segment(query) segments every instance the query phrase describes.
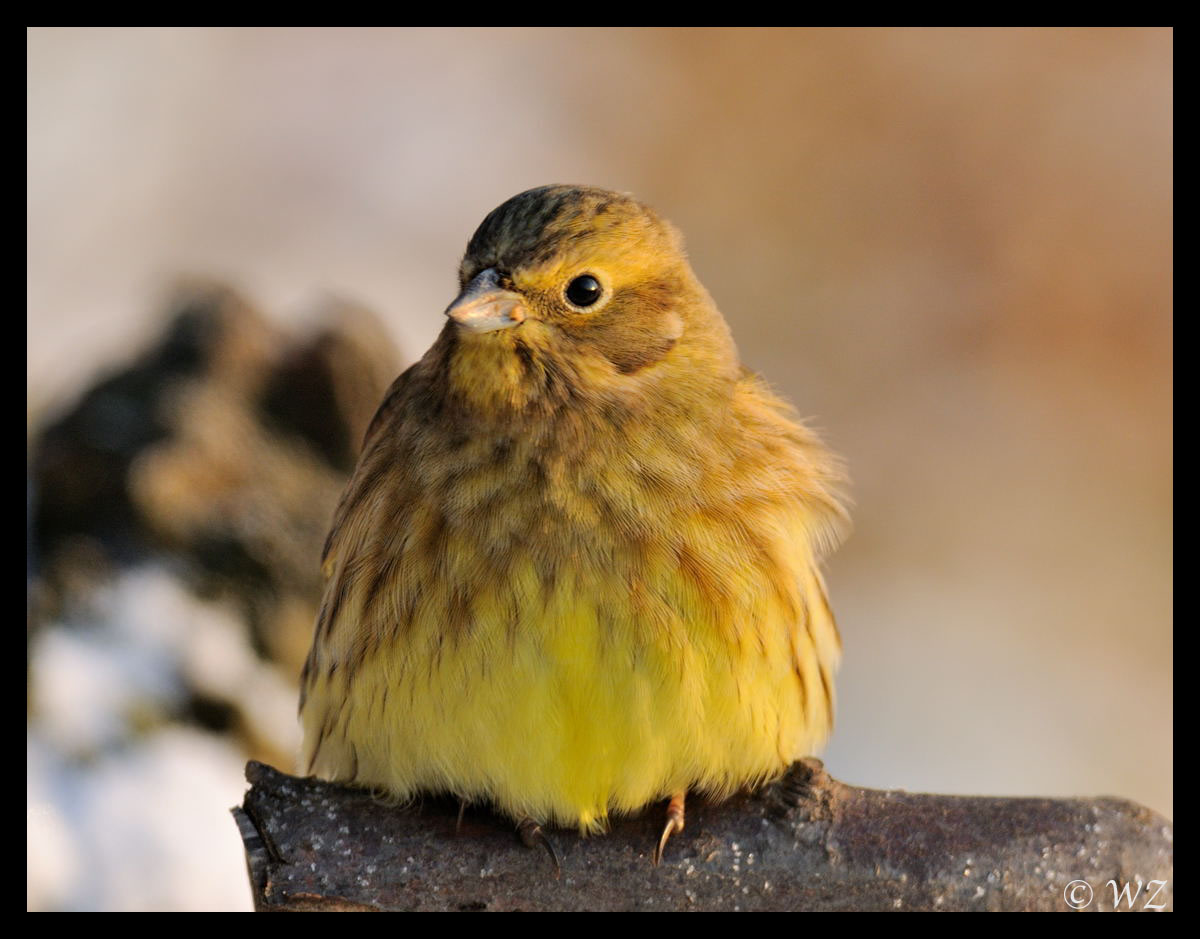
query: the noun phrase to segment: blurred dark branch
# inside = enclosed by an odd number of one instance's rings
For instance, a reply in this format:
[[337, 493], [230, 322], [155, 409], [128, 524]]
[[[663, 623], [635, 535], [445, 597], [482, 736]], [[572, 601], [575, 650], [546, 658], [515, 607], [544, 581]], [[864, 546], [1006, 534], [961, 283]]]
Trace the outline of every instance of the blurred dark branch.
[[[686, 831], [670, 840], [662, 867], [653, 868], [649, 856], [663, 822], [663, 812], [651, 809], [634, 818], [617, 819], [606, 836], [582, 839], [569, 830], [551, 833], [563, 866], [558, 879], [545, 853], [524, 848], [510, 823], [482, 809], [469, 808], [457, 834], [458, 806], [437, 798], [406, 808], [390, 806], [361, 790], [286, 775], [260, 763], [248, 763], [249, 790], [242, 807], [234, 809], [245, 845], [256, 908], [261, 911], [346, 910], [480, 911], [529, 910], [1065, 910], [1067, 884], [1085, 880], [1095, 894], [1086, 909], [1113, 909], [1113, 887], [1129, 884], [1133, 910], [1173, 905], [1172, 824], [1145, 807], [1120, 799], [1001, 798], [915, 794], [850, 787], [831, 778], [816, 759], [797, 762], [782, 780], [760, 791], [713, 805], [689, 799]], [[1087, 894], [1077, 887], [1072, 897], [1080, 902]]]

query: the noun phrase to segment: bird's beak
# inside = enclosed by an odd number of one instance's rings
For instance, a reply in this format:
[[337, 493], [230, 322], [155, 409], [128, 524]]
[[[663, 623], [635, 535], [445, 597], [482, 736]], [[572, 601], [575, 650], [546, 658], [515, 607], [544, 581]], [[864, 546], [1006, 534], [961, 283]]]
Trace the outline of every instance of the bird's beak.
[[500, 287], [496, 269], [490, 268], [479, 273], [445, 311], [447, 316], [463, 327], [478, 332], [486, 332], [514, 327], [523, 322], [527, 315], [522, 296], [515, 292]]

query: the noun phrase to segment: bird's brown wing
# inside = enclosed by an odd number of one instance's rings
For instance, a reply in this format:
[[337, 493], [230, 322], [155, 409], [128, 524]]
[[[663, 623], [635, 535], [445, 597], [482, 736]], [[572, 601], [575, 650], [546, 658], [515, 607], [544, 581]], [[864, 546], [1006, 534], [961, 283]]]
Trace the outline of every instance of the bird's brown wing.
[[783, 487], [803, 504], [803, 514], [807, 519], [805, 537], [812, 552], [809, 561], [800, 572], [797, 586], [802, 600], [802, 614], [792, 627], [794, 668], [799, 678], [807, 717], [813, 732], [822, 738], [832, 727], [834, 708], [834, 675], [841, 655], [841, 642], [820, 567], [824, 557], [840, 542], [849, 525], [843, 490], [845, 479], [841, 463], [824, 445], [817, 434], [801, 420], [790, 405], [776, 395], [759, 375], [742, 367], [738, 403], [746, 421], [754, 427], [756, 439], [772, 441], [771, 451], [788, 454], [781, 463], [770, 464], [773, 471], [789, 482]]
[[[330, 641], [337, 630], [352, 578], [348, 572], [359, 566], [353, 563], [367, 538], [374, 500], [380, 493], [383, 473], [402, 474], [406, 471], [402, 462], [394, 459], [399, 421], [406, 394], [412, 382], [413, 369], [409, 368], [393, 382], [366, 431], [358, 463], [337, 505], [321, 556], [321, 568], [326, 581], [324, 593], [315, 625], [313, 643], [301, 674], [300, 710], [303, 714], [310, 689], [324, 658], [328, 658]], [[319, 743], [310, 749], [314, 760], [319, 749]]]

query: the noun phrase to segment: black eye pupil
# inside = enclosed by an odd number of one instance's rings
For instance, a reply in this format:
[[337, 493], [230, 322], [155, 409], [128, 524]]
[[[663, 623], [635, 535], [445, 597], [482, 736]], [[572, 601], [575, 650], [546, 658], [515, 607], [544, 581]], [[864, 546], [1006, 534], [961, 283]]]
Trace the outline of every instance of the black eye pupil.
[[600, 299], [603, 289], [600, 283], [594, 276], [585, 274], [575, 278], [568, 285], [566, 291], [566, 297], [574, 305], [578, 307], [587, 307], [592, 305]]

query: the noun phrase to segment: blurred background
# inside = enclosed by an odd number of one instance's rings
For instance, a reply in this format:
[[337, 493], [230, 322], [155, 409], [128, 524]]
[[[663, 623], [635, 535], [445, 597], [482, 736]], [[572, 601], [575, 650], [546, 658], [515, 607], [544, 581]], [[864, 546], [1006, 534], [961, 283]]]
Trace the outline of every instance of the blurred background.
[[34, 29], [28, 31], [28, 906], [32, 909], [249, 909], [242, 846], [227, 808], [241, 801], [246, 757], [295, 768], [295, 682], [317, 602], [319, 545], [366, 420], [388, 382], [434, 340], [466, 240], [487, 211], [518, 191], [547, 182], [579, 182], [634, 192], [682, 228], [696, 270], [729, 320], [743, 359], [789, 397], [846, 459], [853, 479], [855, 531], [828, 568], [845, 647], [837, 731], [823, 756], [833, 774], [853, 784], [945, 792], [1130, 798], [1172, 815], [1172, 33], [1168, 30], [666, 30]]

